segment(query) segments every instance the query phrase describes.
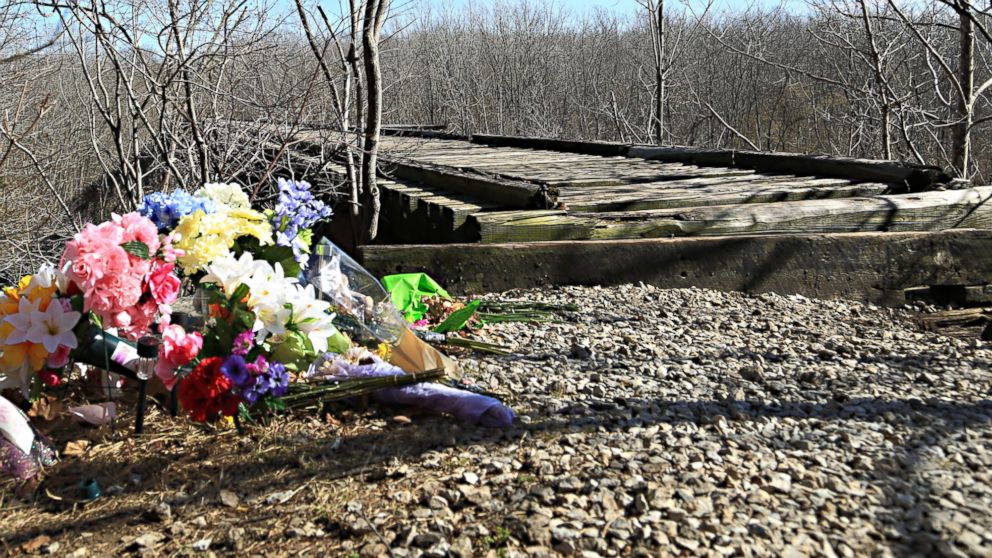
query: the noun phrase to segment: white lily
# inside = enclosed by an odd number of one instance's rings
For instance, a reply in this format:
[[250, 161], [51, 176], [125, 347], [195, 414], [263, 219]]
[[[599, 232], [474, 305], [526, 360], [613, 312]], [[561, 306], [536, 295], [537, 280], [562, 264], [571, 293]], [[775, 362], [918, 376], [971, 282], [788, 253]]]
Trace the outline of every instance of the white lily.
[[200, 283], [211, 283], [219, 285], [225, 294], [230, 295], [243, 283], [251, 286], [251, 278], [268, 267], [267, 261], [256, 261], [250, 253], [246, 252], [236, 259], [231, 255], [220, 258], [210, 263], [205, 269], [206, 275], [201, 279]]
[[337, 328], [333, 325], [334, 314], [325, 314], [322, 316], [310, 319], [308, 321], [298, 324], [299, 330], [307, 335], [317, 353], [323, 353], [327, 351], [329, 338], [338, 332]]
[[[36, 301], [32, 301], [26, 297], [21, 297], [18, 302], [18, 313], [7, 316], [4, 321], [10, 325], [13, 329], [5, 339], [0, 340], [0, 343], [7, 345], [13, 345], [29, 341], [29, 332], [32, 328], [34, 324], [34, 315], [39, 313], [40, 300]], [[54, 300], [51, 304], [55, 304]]]
[[60, 301], [54, 299], [44, 312], [36, 311], [31, 314], [32, 325], [27, 334], [27, 340], [33, 343], [41, 344], [49, 353], [54, 353], [60, 346], [72, 349], [76, 348], [78, 343], [73, 330], [82, 315], [78, 312], [72, 311], [66, 311]]

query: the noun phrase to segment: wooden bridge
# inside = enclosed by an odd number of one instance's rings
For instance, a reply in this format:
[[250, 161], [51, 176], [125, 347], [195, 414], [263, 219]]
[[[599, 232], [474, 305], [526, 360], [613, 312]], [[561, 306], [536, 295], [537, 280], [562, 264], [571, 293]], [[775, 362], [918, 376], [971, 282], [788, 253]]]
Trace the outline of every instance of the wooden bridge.
[[977, 302], [992, 298], [992, 187], [974, 187], [954, 181], [937, 167], [822, 156], [663, 147], [481, 135], [465, 138], [434, 131], [387, 130], [381, 151], [382, 232], [377, 244], [361, 248], [362, 261], [376, 273], [424, 269], [457, 291], [502, 289], [547, 284], [605, 284], [642, 281], [664, 286], [690, 286], [856, 298], [897, 305], [914, 296]]

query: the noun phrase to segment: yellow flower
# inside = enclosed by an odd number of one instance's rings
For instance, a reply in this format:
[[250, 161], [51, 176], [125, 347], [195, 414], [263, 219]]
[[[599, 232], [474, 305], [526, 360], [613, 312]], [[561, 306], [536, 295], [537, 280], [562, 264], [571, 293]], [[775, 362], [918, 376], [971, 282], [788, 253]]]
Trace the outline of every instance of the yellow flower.
[[41, 344], [35, 344], [26, 342], [21, 344], [0, 346], [2, 353], [0, 353], [0, 371], [11, 373], [24, 369], [34, 372], [38, 372], [42, 369], [49, 354]]
[[39, 283], [37, 276], [30, 280], [28, 285], [22, 290], [21, 295], [27, 298], [33, 302], [40, 302], [39, 311], [45, 311], [57, 291], [57, 286], [53, 283], [47, 286]]
[[229, 255], [231, 248], [239, 237], [248, 236], [256, 237], [262, 245], [272, 244], [272, 228], [264, 214], [250, 209], [225, 208], [209, 215], [199, 210], [181, 219], [176, 229], [180, 236], [179, 240], [175, 243], [176, 248], [183, 250], [186, 254], [179, 258], [179, 263], [188, 275], [201, 270], [214, 261]]

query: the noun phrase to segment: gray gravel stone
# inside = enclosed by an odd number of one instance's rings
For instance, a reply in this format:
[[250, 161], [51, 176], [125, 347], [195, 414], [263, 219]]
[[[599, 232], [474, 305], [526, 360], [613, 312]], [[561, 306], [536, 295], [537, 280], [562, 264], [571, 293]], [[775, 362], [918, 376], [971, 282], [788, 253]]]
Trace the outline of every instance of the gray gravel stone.
[[[637, 284], [608, 288], [565, 287], [483, 296], [582, 306], [549, 324], [496, 323], [480, 332], [481, 339], [513, 347], [513, 356], [469, 354], [458, 360], [481, 387], [503, 395], [522, 419], [508, 432], [442, 429], [447, 420], [418, 418], [403, 432], [436, 432], [436, 450], [408, 460], [411, 476], [443, 480], [408, 499], [399, 499], [401, 524], [436, 521], [440, 512], [450, 531], [420, 528], [410, 545], [430, 552], [442, 547], [451, 555], [587, 555], [828, 556], [991, 555], [992, 544], [992, 350], [989, 345], [921, 331], [905, 312], [858, 303], [769, 294], [749, 295], [691, 289], [661, 290]], [[458, 443], [440, 448], [453, 431]]]

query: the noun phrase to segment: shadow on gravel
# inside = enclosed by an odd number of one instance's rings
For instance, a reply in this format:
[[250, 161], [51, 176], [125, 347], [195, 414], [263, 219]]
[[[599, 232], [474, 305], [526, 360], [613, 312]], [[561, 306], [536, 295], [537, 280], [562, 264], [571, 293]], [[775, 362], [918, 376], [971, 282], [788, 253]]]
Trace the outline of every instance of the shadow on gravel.
[[[801, 402], [770, 404], [741, 400], [675, 401], [626, 398], [572, 406], [560, 412], [567, 417], [529, 425], [531, 430], [582, 432], [595, 428], [616, 431], [639, 425], [690, 423], [703, 425], [715, 423], [721, 416], [728, 421], [758, 421], [769, 418], [810, 419], [827, 422], [843, 421], [884, 423], [895, 428], [908, 429], [913, 433], [889, 455], [880, 457], [859, 471], [860, 479], [880, 489], [884, 497], [884, 510], [873, 526], [883, 535], [895, 554], [963, 556], [980, 550], [960, 541], [965, 551], [953, 546], [967, 530], [969, 514], [956, 514], [957, 506], [970, 508], [970, 517], [989, 517], [980, 503], [951, 502], [946, 497], [950, 490], [951, 463], [941, 448], [955, 438], [961, 438], [967, 428], [992, 425], [992, 400], [986, 399], [971, 403], [960, 403], [931, 399], [882, 400], [869, 398], [855, 398], [825, 403]], [[988, 469], [989, 464], [967, 455], [959, 466], [972, 471]], [[768, 441], [772, 449], [791, 449], [798, 440], [790, 440], [786, 431], [782, 438]], [[981, 525], [978, 531], [987, 530], [990, 525]], [[854, 458], [860, 453], [852, 448]]]
[[[393, 465], [408, 459], [423, 459], [433, 450], [462, 445], [494, 446], [520, 443], [530, 435], [623, 430], [663, 423], [713, 424], [721, 417], [729, 421], [757, 421], [769, 418], [797, 418], [830, 421], [883, 422], [895, 428], [910, 428], [916, 433], [897, 450], [863, 470], [861, 479], [881, 489], [886, 509], [875, 528], [886, 536], [895, 554], [947, 552], [952, 544], [941, 493], [929, 484], [923, 469], [933, 466], [926, 453], [968, 427], [992, 423], [992, 400], [961, 404], [945, 401], [852, 399], [825, 403], [801, 402], [770, 404], [736, 400], [684, 401], [628, 398], [570, 405], [556, 413], [554, 418], [520, 425], [506, 432], [453, 425], [443, 417], [422, 417], [411, 426], [346, 436], [325, 432], [314, 433], [297, 444], [288, 438], [263, 455], [253, 455], [252, 444], [215, 444], [183, 458], [135, 457], [145, 451], [106, 454], [96, 459], [61, 463], [44, 486], [56, 492], [71, 487], [80, 477], [97, 477], [107, 486], [120, 483], [123, 499], [106, 497], [78, 508], [79, 513], [56, 523], [10, 532], [0, 531], [0, 538], [9, 550], [41, 534], [56, 535], [61, 532], [100, 531], [115, 523], [141, 524], [154, 520], [150, 504], [136, 504], [133, 498], [150, 489], [174, 496], [173, 506], [213, 507], [222, 508], [218, 500], [219, 489], [235, 487], [243, 501], [260, 501], [260, 508], [238, 521], [245, 526], [262, 525], [286, 510], [280, 506], [264, 506], [264, 499], [275, 492], [295, 489], [315, 480], [326, 481], [346, 477], [381, 483], [388, 491]], [[57, 514], [76, 509], [72, 503], [41, 500], [35, 504], [39, 510]], [[791, 441], [786, 438], [767, 440], [772, 449], [789, 449]], [[323, 526], [329, 535], [348, 533], [344, 525], [328, 524]], [[139, 487], [126, 481], [130, 474], [145, 478]]]

